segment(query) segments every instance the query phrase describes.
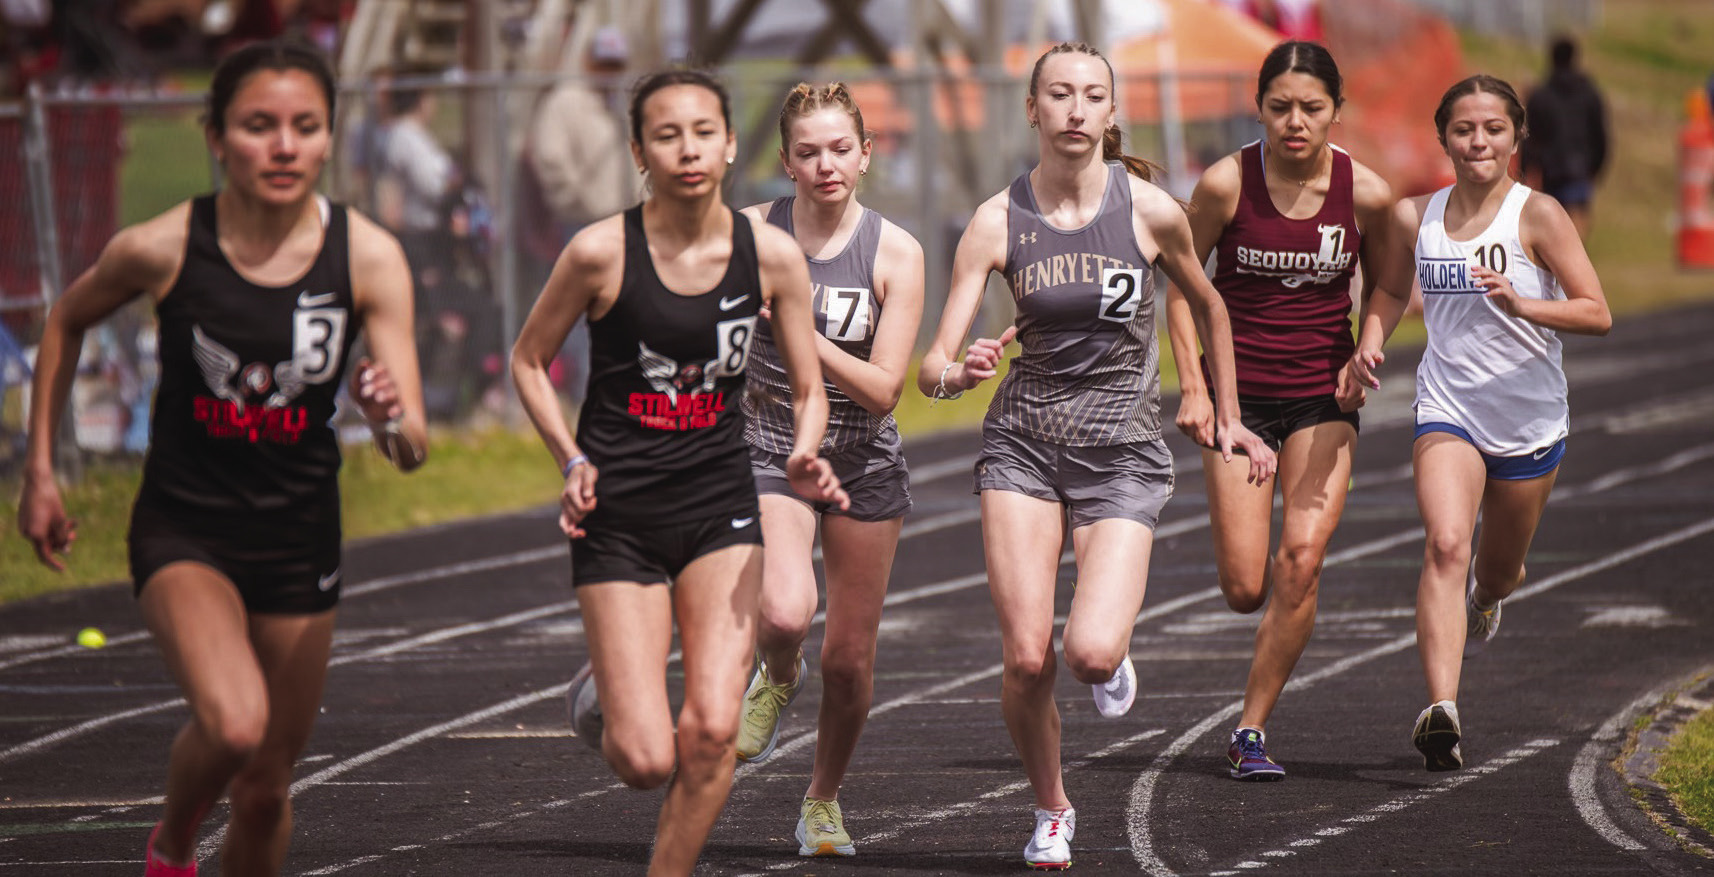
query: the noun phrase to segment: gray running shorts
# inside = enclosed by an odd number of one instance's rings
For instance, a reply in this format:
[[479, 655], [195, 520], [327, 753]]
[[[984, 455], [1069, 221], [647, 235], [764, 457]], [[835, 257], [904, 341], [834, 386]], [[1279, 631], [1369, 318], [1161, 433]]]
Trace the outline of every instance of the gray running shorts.
[[1171, 452], [1162, 439], [1107, 446], [1071, 446], [1042, 441], [991, 425], [984, 427], [982, 449], [975, 465], [976, 493], [985, 490], [1011, 491], [1066, 506], [1072, 529], [1109, 518], [1133, 520], [1155, 529], [1164, 506], [1173, 493], [1174, 477]]
[[786, 471], [787, 455], [775, 455], [751, 446], [750, 457], [758, 494], [787, 496], [809, 505], [816, 513], [844, 516], [860, 522], [886, 521], [904, 516], [912, 507], [909, 489], [909, 475], [902, 453], [902, 447], [897, 431], [888, 430], [874, 442], [867, 442], [834, 453], [826, 457], [850, 499], [849, 510], [841, 510], [827, 503], [812, 503], [797, 494], [790, 486]]

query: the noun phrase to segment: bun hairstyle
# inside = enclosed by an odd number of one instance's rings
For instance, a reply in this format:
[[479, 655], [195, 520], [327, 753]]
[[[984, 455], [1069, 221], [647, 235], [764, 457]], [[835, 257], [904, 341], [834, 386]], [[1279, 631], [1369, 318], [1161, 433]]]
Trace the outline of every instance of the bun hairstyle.
[[1452, 107], [1460, 99], [1471, 94], [1484, 93], [1499, 96], [1505, 105], [1507, 114], [1514, 126], [1517, 142], [1521, 143], [1528, 136], [1527, 113], [1516, 91], [1508, 82], [1487, 74], [1476, 74], [1456, 83], [1445, 92], [1434, 114], [1434, 120], [1437, 136], [1441, 144], [1445, 146], [1445, 132], [1451, 118]]
[[651, 73], [639, 78], [633, 87], [629, 110], [632, 141], [636, 143], [642, 143], [643, 111], [647, 99], [657, 92], [671, 86], [680, 85], [690, 85], [704, 88], [716, 95], [719, 101], [722, 119], [728, 131], [731, 130], [730, 98], [724, 86], [710, 74], [698, 70], [674, 69]]
[[782, 151], [790, 148], [790, 126], [795, 120], [809, 116], [826, 109], [833, 108], [842, 111], [851, 119], [860, 142], [868, 142], [872, 136], [864, 125], [861, 112], [846, 85], [840, 81], [818, 86], [800, 82], [787, 95], [782, 105], [779, 116], [779, 126]]
[[247, 45], [228, 55], [218, 64], [212, 79], [208, 96], [204, 124], [217, 135], [225, 134], [225, 114], [240, 87], [251, 74], [264, 70], [280, 72], [299, 70], [309, 74], [320, 88], [325, 99], [329, 123], [334, 117], [336, 88], [333, 72], [324, 54], [309, 45], [289, 40], [277, 39]]
[[[1129, 173], [1146, 181], [1153, 181], [1162, 175], [1161, 169], [1147, 160], [1123, 153], [1122, 131], [1115, 124], [1105, 127], [1102, 136], [1102, 147], [1103, 161], [1120, 161]], [[1038, 58], [1032, 70], [1028, 92], [1032, 97], [1036, 94], [1043, 68], [1050, 57], [1062, 54], [1081, 54], [1100, 59], [1108, 70], [1110, 86], [1116, 81], [1111, 63], [1101, 52], [1084, 42], [1063, 42], [1054, 46]], [[1110, 93], [1115, 90], [1110, 87]]]

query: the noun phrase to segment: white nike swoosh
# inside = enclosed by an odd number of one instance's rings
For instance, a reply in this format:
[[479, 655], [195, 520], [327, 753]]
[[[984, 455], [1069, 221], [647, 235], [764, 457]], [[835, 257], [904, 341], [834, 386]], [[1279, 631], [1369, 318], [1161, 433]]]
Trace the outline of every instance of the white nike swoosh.
[[753, 517], [746, 517], [742, 518], [733, 518], [730, 523], [733, 529], [741, 529], [750, 525], [756, 519]]
[[337, 294], [332, 292], [312, 296], [305, 290], [300, 293], [297, 302], [299, 308], [314, 308], [333, 304], [337, 299]]
[[318, 589], [325, 592], [332, 588], [338, 581], [340, 576], [340, 572], [337, 568], [334, 572], [318, 578]]
[[1551, 452], [1552, 448], [1548, 447], [1535, 452], [1532, 456], [1533, 459], [1538, 461], [1542, 459]]
[[722, 297], [719, 302], [719, 308], [723, 311], [729, 311], [745, 301], [751, 296], [748, 293], [735, 299], [729, 299]]

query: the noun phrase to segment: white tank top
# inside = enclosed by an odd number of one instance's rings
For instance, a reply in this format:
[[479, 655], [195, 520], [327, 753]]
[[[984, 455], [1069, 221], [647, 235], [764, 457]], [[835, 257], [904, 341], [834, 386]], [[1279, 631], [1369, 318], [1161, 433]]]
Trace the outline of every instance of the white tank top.
[[1520, 214], [1532, 190], [1514, 183], [1491, 224], [1471, 241], [1454, 241], [1445, 233], [1444, 214], [1451, 187], [1433, 194], [1415, 240], [1415, 264], [1422, 293], [1428, 344], [1417, 373], [1416, 423], [1446, 422], [1467, 430], [1479, 450], [1495, 456], [1519, 456], [1552, 444], [1567, 436], [1569, 417], [1560, 341], [1552, 330], [1507, 315], [1474, 284], [1469, 268], [1483, 264], [1504, 274], [1522, 299], [1563, 300], [1564, 296], [1551, 272], [1531, 262], [1519, 238]]

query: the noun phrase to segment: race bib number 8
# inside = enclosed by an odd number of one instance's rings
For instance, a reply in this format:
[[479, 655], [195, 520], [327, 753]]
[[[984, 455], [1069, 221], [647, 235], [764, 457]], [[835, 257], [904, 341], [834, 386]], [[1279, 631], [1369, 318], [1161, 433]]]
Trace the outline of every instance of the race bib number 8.
[[1101, 298], [1099, 317], [1104, 320], [1123, 323], [1131, 321], [1136, 315], [1141, 305], [1144, 292], [1143, 270], [1138, 268], [1105, 268], [1102, 275]]
[[869, 337], [873, 327], [874, 301], [871, 290], [863, 288], [824, 287], [822, 310], [825, 323], [824, 333], [827, 338], [836, 341], [860, 341]]
[[752, 316], [720, 322], [716, 324], [718, 347], [716, 374], [721, 376], [741, 375], [744, 371], [751, 341], [753, 337], [757, 316]]

